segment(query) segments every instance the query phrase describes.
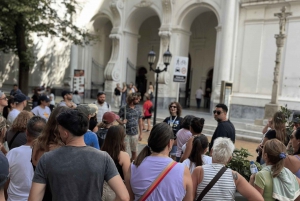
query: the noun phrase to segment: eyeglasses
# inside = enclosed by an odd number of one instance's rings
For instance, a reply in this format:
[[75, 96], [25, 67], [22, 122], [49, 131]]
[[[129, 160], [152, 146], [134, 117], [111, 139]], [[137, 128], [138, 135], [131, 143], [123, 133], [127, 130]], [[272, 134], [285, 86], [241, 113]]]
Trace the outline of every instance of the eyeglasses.
[[0, 100], [8, 100], [8, 98], [6, 97], [2, 98], [0, 98]]
[[177, 108], [177, 106], [171, 106], [168, 108]]
[[215, 110], [214, 109], [213, 114], [216, 114], [216, 112], [218, 116], [219, 115], [223, 112]]

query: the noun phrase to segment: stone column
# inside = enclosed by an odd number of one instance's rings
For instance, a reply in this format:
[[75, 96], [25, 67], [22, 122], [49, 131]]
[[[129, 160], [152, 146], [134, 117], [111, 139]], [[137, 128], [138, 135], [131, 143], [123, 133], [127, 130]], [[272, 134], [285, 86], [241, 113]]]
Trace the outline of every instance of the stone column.
[[285, 40], [286, 37], [285, 32], [286, 20], [288, 16], [292, 15], [292, 13], [290, 12], [286, 12], [286, 8], [284, 6], [281, 10], [281, 13], [275, 13], [274, 16], [278, 17], [280, 21], [279, 22], [280, 27], [279, 28], [279, 34], [275, 34], [277, 48], [275, 65], [274, 72], [274, 76], [272, 90], [271, 100], [270, 104], [266, 104], [265, 107], [265, 114], [264, 118], [266, 119], [271, 118], [274, 114], [276, 112], [280, 109], [280, 107], [278, 103], [278, 98], [279, 90], [278, 92], [280, 82], [279, 77], [281, 62], [281, 55]]
[[211, 109], [214, 105], [214, 103], [219, 103], [221, 84], [222, 80], [228, 81], [232, 81], [232, 75], [233, 61], [234, 49], [235, 51], [234, 45], [236, 25], [237, 20], [236, 20], [239, 10], [239, 5], [238, 1], [229, 0], [227, 1], [222, 1], [223, 5], [223, 12], [221, 17], [221, 21], [216, 29], [218, 33], [217, 39], [214, 70], [212, 100], [211, 101], [213, 104], [211, 104]]

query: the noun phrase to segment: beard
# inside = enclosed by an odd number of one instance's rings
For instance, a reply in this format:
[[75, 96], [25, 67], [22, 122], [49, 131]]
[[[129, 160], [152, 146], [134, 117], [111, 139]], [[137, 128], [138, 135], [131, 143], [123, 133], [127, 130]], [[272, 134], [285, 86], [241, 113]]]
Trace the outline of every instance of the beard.
[[101, 100], [98, 100], [98, 103], [102, 105], [105, 101]]

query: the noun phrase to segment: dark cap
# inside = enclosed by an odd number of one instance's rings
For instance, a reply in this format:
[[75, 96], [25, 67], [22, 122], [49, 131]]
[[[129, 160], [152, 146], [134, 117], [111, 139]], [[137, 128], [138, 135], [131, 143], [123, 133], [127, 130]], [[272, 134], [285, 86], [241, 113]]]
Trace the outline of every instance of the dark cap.
[[19, 93], [15, 95], [14, 98], [14, 102], [16, 103], [20, 103], [26, 100], [30, 100], [30, 98], [26, 96], [22, 93]]
[[292, 122], [295, 123], [300, 123], [300, 112], [297, 111], [293, 113], [293, 117]]
[[62, 94], [62, 98], [64, 98], [64, 96], [68, 94], [72, 94], [73, 93], [67, 90], [63, 90], [65, 91], [62, 91], [61, 96]]
[[4, 185], [8, 179], [9, 173], [9, 165], [8, 160], [2, 152], [0, 154], [0, 190], [3, 185], [4, 187]]
[[43, 101], [50, 102], [50, 100], [46, 95], [42, 95], [39, 97], [39, 101]]

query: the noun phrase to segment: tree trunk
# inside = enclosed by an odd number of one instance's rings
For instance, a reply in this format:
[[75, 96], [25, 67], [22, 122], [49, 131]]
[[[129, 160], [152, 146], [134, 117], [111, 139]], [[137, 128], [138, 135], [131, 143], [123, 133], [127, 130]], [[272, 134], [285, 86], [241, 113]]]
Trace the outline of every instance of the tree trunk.
[[18, 78], [19, 84], [18, 82], [19, 87], [24, 94], [27, 95], [28, 95], [28, 91], [29, 85], [28, 83], [29, 79], [29, 69], [30, 63], [27, 56], [26, 57], [27, 53], [26, 35], [26, 31], [24, 25], [24, 19], [22, 15], [19, 15], [17, 22], [15, 26], [16, 42], [17, 49], [19, 60], [19, 80]]

